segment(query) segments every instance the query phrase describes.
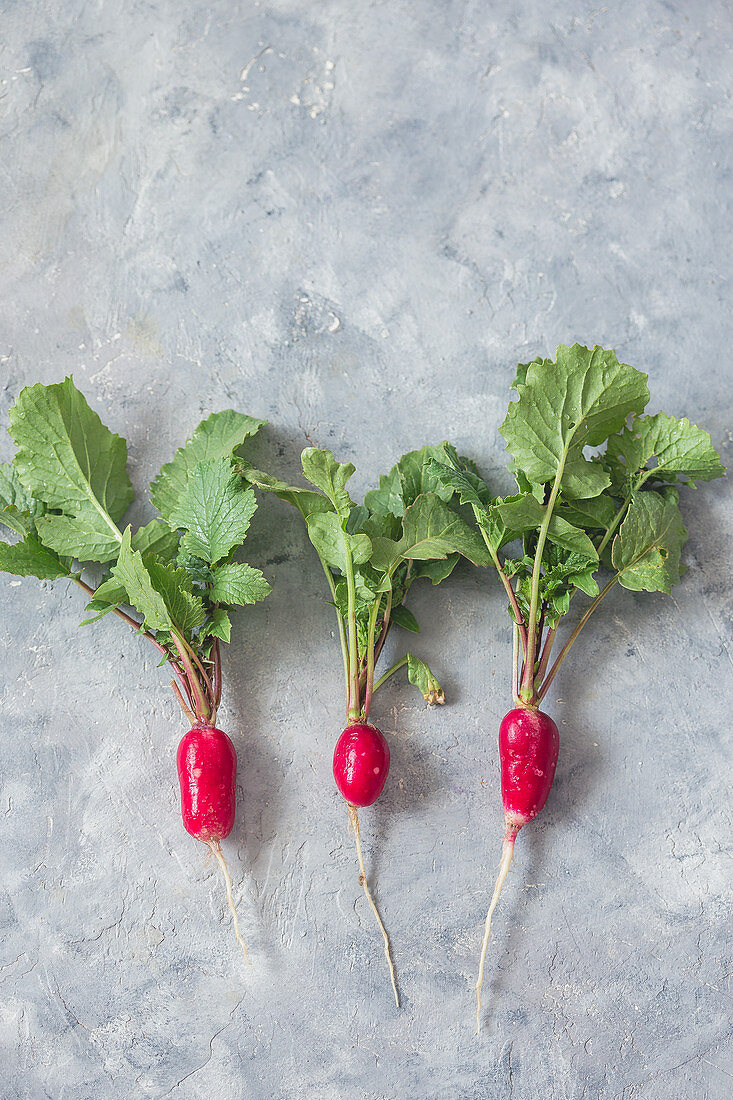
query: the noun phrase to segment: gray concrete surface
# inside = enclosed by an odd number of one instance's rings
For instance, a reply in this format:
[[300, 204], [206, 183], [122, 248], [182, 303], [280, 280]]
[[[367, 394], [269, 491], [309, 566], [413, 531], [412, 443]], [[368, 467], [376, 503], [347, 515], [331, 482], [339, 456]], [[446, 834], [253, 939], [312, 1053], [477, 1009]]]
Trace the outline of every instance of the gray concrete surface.
[[[378, 938], [361, 894], [344, 808], [331, 785], [330, 754], [342, 720], [341, 669], [321, 572], [295, 516], [273, 499], [262, 503], [249, 549], [276, 587], [266, 604], [238, 615], [221, 720], [240, 750], [240, 817], [227, 847], [254, 965], [246, 970], [235, 952], [218, 874], [180, 825], [173, 754], [183, 727], [165, 678], [140, 642], [113, 620], [79, 631], [81, 598], [65, 586], [1, 578], [0, 1096], [10, 1098], [240, 1100], [423, 1100], [676, 1100], [730, 1097], [730, 758], [726, 756], [731, 704], [730, 503], [724, 483], [685, 494], [689, 573], [671, 599], [616, 591], [548, 699], [563, 736], [557, 782], [544, 815], [522, 835], [490, 949], [485, 1032], [474, 1038], [472, 992], [483, 917], [501, 846], [495, 730], [509, 700], [509, 632], [498, 585], [466, 568], [439, 591], [416, 591], [412, 604], [424, 627], [415, 649], [435, 663], [450, 703], [430, 713], [403, 682], [385, 688], [374, 715], [391, 739], [394, 765], [384, 799], [362, 818], [370, 869], [393, 942], [405, 1007], [393, 1007]], [[609, 3], [458, 0], [95, 3], [4, 0], [0, 49], [2, 228], [0, 235], [1, 418], [23, 384], [73, 374], [94, 405], [129, 441], [137, 518], [150, 515], [144, 486], [204, 413], [230, 405], [271, 420], [255, 456], [293, 476], [300, 448], [310, 440], [356, 462], [359, 493], [404, 450], [449, 436], [491, 472], [503, 464], [499, 426], [515, 362], [574, 339], [605, 344], [650, 374], [654, 408], [693, 418], [730, 454], [731, 7], [722, 1]]]

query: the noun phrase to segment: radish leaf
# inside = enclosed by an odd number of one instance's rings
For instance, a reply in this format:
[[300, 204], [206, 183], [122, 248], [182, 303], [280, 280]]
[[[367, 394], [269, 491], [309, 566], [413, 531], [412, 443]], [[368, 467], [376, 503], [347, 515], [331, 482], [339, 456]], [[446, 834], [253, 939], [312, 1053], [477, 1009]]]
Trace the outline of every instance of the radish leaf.
[[176, 452], [171, 462], [164, 465], [151, 487], [151, 500], [162, 516], [169, 520], [174, 509], [192, 471], [200, 462], [227, 458], [251, 436], [257, 433], [267, 422], [253, 418], [231, 410], [225, 410], [212, 414], [200, 424], [186, 444]]
[[500, 429], [507, 442], [507, 448], [519, 467], [533, 483], [543, 484], [553, 480], [561, 469], [563, 491], [568, 498], [584, 498], [596, 496], [609, 484], [610, 478], [600, 465], [583, 458], [583, 447], [601, 444], [610, 433], [619, 431], [630, 412], [642, 412], [649, 398], [645, 375], [618, 360], [614, 352], [596, 346], [592, 349], [576, 345], [558, 347], [556, 361], [544, 360], [529, 364], [522, 381], [517, 381], [518, 400], [510, 403], [506, 418]]
[[[507, 529], [518, 536], [537, 529], [541, 525], [545, 510], [532, 494], [524, 494], [516, 498], [498, 504], [496, 509]], [[584, 557], [588, 561], [597, 561], [597, 555], [593, 544], [585, 532], [558, 515], [553, 515], [550, 520], [548, 530], [548, 538], [556, 545]]]
[[667, 489], [663, 494], [655, 491], [634, 492], [627, 514], [613, 543], [612, 562], [619, 575], [619, 583], [627, 589], [669, 592], [673, 584], [679, 583], [681, 573], [680, 557], [687, 535], [678, 506], [676, 491]]
[[229, 563], [218, 567], [212, 571], [212, 585], [209, 593], [211, 600], [217, 603], [236, 604], [240, 605], [251, 604], [265, 599], [272, 589], [260, 571], [245, 563]]
[[181, 544], [187, 552], [212, 564], [227, 556], [232, 549], [243, 541], [257, 506], [253, 490], [243, 487], [241, 479], [233, 470], [229, 458], [220, 458], [199, 463], [189, 471], [186, 484], [168, 518], [172, 525], [185, 531]]
[[429, 706], [446, 703], [443, 689], [427, 664], [408, 652], [407, 657], [408, 678], [411, 683], [417, 686]]
[[166, 603], [162, 595], [153, 584], [151, 577], [143, 562], [141, 554], [131, 549], [131, 530], [128, 526], [123, 535], [118, 561], [112, 570], [112, 576], [125, 591], [131, 606], [135, 607], [143, 616], [144, 626], [154, 630], [171, 630], [174, 625]]
[[443, 501], [433, 494], [424, 494], [406, 509], [403, 521], [404, 535], [399, 545], [401, 556], [407, 559], [422, 559], [427, 560], [444, 557], [458, 551], [475, 564], [486, 565], [490, 560], [486, 547], [480, 536], [454, 511]]
[[292, 486], [262, 471], [256, 469], [249, 464], [239, 460], [235, 462], [235, 468], [245, 480], [263, 490], [273, 492], [276, 497], [298, 508], [304, 518], [313, 512], [326, 511], [332, 510], [333, 506], [329, 500], [319, 492], [300, 487]]
[[420, 627], [415, 617], [411, 611], [402, 604], [392, 609], [392, 618], [395, 624], [409, 631], [416, 633], [420, 633]]
[[301, 456], [302, 467], [305, 478], [318, 488], [330, 501], [343, 525], [347, 521], [353, 502], [344, 486], [354, 473], [355, 467], [350, 463], [338, 463], [330, 451], [306, 447]]
[[34, 576], [40, 579], [55, 579], [69, 575], [70, 569], [54, 552], [43, 546], [33, 534], [27, 534], [21, 541], [11, 544], [0, 542], [0, 570], [22, 576]]
[[140, 528], [133, 534], [131, 544], [133, 549], [138, 551], [144, 555], [153, 554], [160, 560], [169, 561], [176, 555], [179, 542], [177, 534], [162, 520], [152, 520], [146, 525]]
[[724, 469], [707, 432], [690, 423], [687, 417], [679, 420], [662, 413], [651, 416], [634, 417], [631, 426], [610, 437], [604, 463], [618, 481], [642, 471], [647, 471], [645, 478], [669, 482], [685, 480], [694, 486], [697, 481], [708, 481], [722, 476]]
[[369, 560], [372, 552], [371, 540], [364, 534], [349, 534], [343, 529], [337, 515], [331, 511], [326, 513], [313, 513], [306, 517], [306, 522], [309, 538], [323, 560], [330, 566], [346, 572], [347, 568], [347, 549], [351, 554], [353, 565], [363, 564]]
[[215, 608], [211, 610], [209, 621], [206, 632], [207, 636], [218, 638], [226, 643], [230, 643], [231, 633], [231, 623], [228, 612], [222, 608]]
[[20, 480], [29, 492], [48, 507], [61, 512], [60, 516], [40, 516], [37, 522], [39, 536], [44, 543], [60, 553], [84, 560], [106, 561], [116, 555], [120, 539], [118, 524], [133, 499], [133, 492], [126, 469], [127, 449], [124, 439], [107, 429], [68, 376], [64, 382], [47, 386], [39, 384], [23, 389], [10, 412], [10, 433], [18, 447], [14, 462]]

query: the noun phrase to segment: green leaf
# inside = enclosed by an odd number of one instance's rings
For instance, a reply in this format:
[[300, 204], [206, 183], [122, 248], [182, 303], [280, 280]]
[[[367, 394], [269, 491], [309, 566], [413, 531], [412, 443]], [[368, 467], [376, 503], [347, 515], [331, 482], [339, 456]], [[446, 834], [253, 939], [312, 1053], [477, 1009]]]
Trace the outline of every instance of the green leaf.
[[193, 594], [192, 580], [185, 570], [147, 558], [143, 560], [155, 589], [161, 594], [168, 609], [171, 619], [181, 633], [187, 634], [203, 623], [206, 613], [203, 601], [199, 596]]
[[104, 608], [111, 608], [128, 602], [127, 592], [116, 577], [110, 576], [97, 586], [94, 595], [87, 608], [93, 610], [100, 610]]
[[118, 561], [112, 569], [112, 576], [126, 592], [130, 605], [136, 608], [143, 616], [145, 627], [156, 630], [173, 630], [174, 624], [167, 606], [161, 594], [154, 585], [140, 554], [131, 548], [131, 529], [128, 527], [123, 534]]
[[620, 503], [604, 493], [597, 497], [585, 500], [578, 500], [571, 503], [562, 503], [556, 510], [556, 515], [576, 527], [594, 531], [607, 529], [618, 511]]
[[151, 500], [165, 520], [170, 520], [173, 511], [192, 471], [202, 462], [227, 458], [249, 437], [257, 433], [267, 422], [250, 417], [231, 410], [226, 410], [212, 414], [201, 422], [185, 445], [176, 452], [171, 462], [164, 465], [151, 487]]
[[86, 610], [96, 612], [93, 616], [83, 620], [79, 625], [84, 626], [97, 621], [121, 605], [129, 603], [126, 591], [115, 577], [110, 576], [97, 586], [93, 597], [86, 606]]
[[448, 443], [435, 446], [428, 446], [404, 454], [395, 466], [385, 475], [380, 476], [378, 489], [369, 491], [365, 497], [365, 505], [375, 514], [391, 514], [398, 517], [403, 516], [407, 507], [413, 504], [418, 497], [426, 493], [433, 493], [447, 502], [453, 494], [453, 489], [443, 483], [439, 472], [434, 469], [435, 463], [444, 463], [446, 456], [443, 449]]
[[230, 643], [231, 631], [231, 623], [228, 612], [222, 608], [214, 608], [210, 613], [210, 619], [205, 629], [205, 633], [207, 637], [214, 637], [218, 638], [226, 643]]
[[314, 512], [332, 511], [333, 505], [325, 496], [312, 490], [290, 485], [238, 459], [235, 464], [235, 468], [245, 480], [263, 490], [271, 492], [280, 499], [295, 506], [300, 511], [304, 518]]
[[143, 561], [142, 555], [131, 548], [131, 531], [129, 526], [124, 533], [118, 561], [112, 570], [112, 576], [125, 591], [130, 604], [144, 616], [144, 626], [154, 630], [175, 631], [185, 634], [201, 624], [205, 618], [205, 610], [202, 600], [192, 594], [192, 581], [184, 570], [150, 560]]
[[[546, 509], [529, 493], [497, 506], [497, 510], [508, 529], [520, 535], [539, 528], [543, 521]], [[548, 538], [558, 546], [582, 556], [587, 561], [597, 561], [597, 554], [593, 544], [585, 532], [574, 526], [557, 514], [552, 514], [548, 529]]]
[[[468, 460], [464, 458], [459, 458], [455, 449], [449, 444], [443, 444], [443, 450], [449, 464], [433, 463], [432, 467], [440, 478], [443, 485], [458, 495], [460, 504], [471, 506], [477, 524], [484, 533], [495, 554], [507, 543], [512, 541], [519, 536], [521, 532], [512, 530], [503, 520], [498, 506], [504, 502], [499, 498], [493, 499], [489, 487], [474, 470], [467, 468]], [[508, 497], [505, 501], [512, 502], [520, 497]]]
[[347, 548], [351, 551], [352, 561], [355, 566], [368, 562], [372, 554], [372, 544], [368, 536], [361, 534], [348, 534], [342, 527], [338, 517], [333, 511], [325, 513], [313, 513], [305, 518], [309, 537], [320, 557], [329, 566], [345, 572], [347, 568], [346, 559]]
[[251, 604], [265, 599], [272, 589], [260, 570], [244, 563], [228, 563], [212, 571], [212, 587], [210, 591], [210, 597], [213, 602], [244, 605]]
[[108, 562], [116, 557], [119, 549], [119, 543], [111, 536], [110, 529], [99, 516], [86, 515], [79, 517], [55, 514], [45, 514], [36, 519], [36, 528], [39, 536], [44, 544], [52, 548], [61, 555], [77, 559], [82, 562]]
[[403, 537], [399, 544], [402, 557], [406, 559], [428, 560], [446, 557], [450, 554], [459, 553], [477, 565], [487, 565], [491, 560], [486, 547], [479, 533], [468, 526], [465, 521], [435, 494], [429, 493], [419, 497], [406, 509], [403, 521]]
[[364, 503], [374, 516], [391, 516], [399, 518], [403, 515], [405, 506], [402, 497], [402, 481], [399, 469], [396, 464], [386, 475], [380, 475], [377, 489], [370, 490], [365, 494]]
[[[429, 468], [444, 487], [458, 494], [460, 503], [483, 509], [493, 502], [492, 494], [487, 484], [473, 471], [465, 468], [466, 459], [459, 459], [454, 447], [444, 443], [442, 461], [432, 460]], [[444, 462], [447, 457], [450, 463]]]
[[650, 470], [651, 479], [669, 482], [686, 481], [693, 485], [699, 481], [709, 481], [724, 475], [725, 469], [716, 450], [712, 445], [709, 433], [691, 424], [687, 418], [676, 419], [661, 412], [652, 416], [634, 417], [631, 425], [609, 439], [605, 460], [617, 478], [629, 477], [642, 470]]
[[447, 578], [452, 572], [461, 557], [458, 553], [449, 555], [446, 559], [434, 561], [414, 561], [411, 576], [414, 579], [423, 578], [430, 580], [433, 585], [437, 585]]
[[69, 575], [70, 570], [53, 552], [41, 544], [34, 535], [26, 535], [22, 541], [12, 544], [0, 542], [0, 570], [22, 576], [34, 576], [40, 579], [54, 579]]
[[210, 583], [212, 574], [212, 568], [206, 561], [189, 553], [185, 548], [180, 548], [175, 560], [176, 564], [179, 568], [184, 569], [194, 582], [203, 585]]
[[346, 524], [353, 502], [344, 486], [356, 470], [352, 463], [338, 463], [330, 451], [311, 448], [304, 449], [301, 455], [303, 473], [306, 479], [317, 487], [328, 498], [342, 522]]
[[681, 574], [680, 557], [687, 535], [678, 507], [676, 490], [668, 489], [663, 492], [650, 491], [634, 492], [626, 515], [612, 546], [612, 563], [619, 574], [619, 583], [626, 589], [669, 592], [674, 584], [679, 582]]
[[428, 665], [408, 652], [407, 656], [408, 678], [410, 682], [418, 687], [429, 706], [438, 704], [443, 705], [445, 701], [444, 691]]
[[543, 360], [529, 364], [523, 381], [517, 380], [518, 400], [510, 403], [506, 418], [500, 429], [507, 442], [507, 448], [519, 468], [534, 483], [543, 484], [554, 480], [559, 468], [563, 468], [562, 487], [565, 498], [584, 498], [598, 495], [611, 481], [601, 465], [584, 459], [583, 447], [600, 445], [610, 434], [619, 431], [630, 412], [642, 412], [649, 398], [645, 375], [618, 360], [614, 352], [597, 347], [590, 349], [575, 344], [557, 347], [557, 361]]
[[72, 556], [82, 561], [107, 561], [116, 556], [119, 546], [120, 534], [117, 525], [134, 497], [126, 469], [127, 449], [125, 441], [105, 427], [69, 377], [64, 382], [48, 386], [39, 384], [23, 389], [10, 412], [10, 433], [19, 448], [13, 463], [27, 491], [50, 508], [61, 512], [62, 516], [41, 516], [37, 522], [39, 536], [43, 542], [63, 555]]
[[403, 628], [415, 633], [419, 633], [420, 629], [419, 625], [415, 617], [411, 611], [403, 605], [393, 606], [391, 613], [391, 618], [393, 622]]
[[241, 479], [233, 470], [229, 458], [220, 458], [199, 463], [189, 471], [186, 483], [169, 517], [171, 525], [186, 531], [180, 543], [187, 552], [210, 563], [214, 563], [227, 556], [232, 549], [243, 542], [257, 505], [253, 489], [243, 487]]
[[43, 504], [32, 497], [21, 483], [16, 470], [11, 463], [0, 464], [0, 523], [22, 536], [36, 534], [34, 518], [43, 512]]
[[178, 549], [178, 537], [163, 520], [153, 520], [137, 530], [132, 537], [132, 548], [144, 555], [154, 555], [158, 560], [169, 561], [175, 556]]

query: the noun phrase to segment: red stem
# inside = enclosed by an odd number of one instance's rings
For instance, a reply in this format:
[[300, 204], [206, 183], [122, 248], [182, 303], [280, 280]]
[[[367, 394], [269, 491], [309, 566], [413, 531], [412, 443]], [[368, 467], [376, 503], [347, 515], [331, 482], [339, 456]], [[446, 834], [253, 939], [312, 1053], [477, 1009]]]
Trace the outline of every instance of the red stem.
[[196, 721], [196, 717], [192, 710], [186, 705], [181, 692], [175, 680], [171, 680], [171, 685], [173, 688], [174, 692], [181, 707], [185, 714], [192, 724]]
[[[142, 624], [127, 614], [119, 608], [112, 608], [113, 612], [121, 619], [133, 628], [139, 634], [151, 642], [162, 653], [167, 654], [168, 651], [159, 643], [151, 632], [142, 630]], [[74, 580], [90, 597], [94, 598], [96, 591], [79, 577], [75, 577]]]
[[214, 657], [213, 666], [214, 705], [214, 711], [217, 711], [221, 701], [222, 691], [222, 682], [221, 659], [219, 639], [217, 637], [214, 641], [213, 652]]
[[207, 698], [206, 692], [199, 681], [196, 671], [189, 658], [190, 651], [183, 638], [174, 632], [171, 636], [180, 656], [181, 662], [186, 671], [188, 686], [195, 702], [195, 716], [203, 721], [208, 720], [210, 713], [209, 698]]
[[556, 634], [557, 626], [548, 630], [542, 652], [538, 668], [535, 679], [541, 684], [549, 659]]
[[204, 666], [192, 647], [188, 646], [184, 639], [184, 643], [188, 652], [193, 659], [203, 678], [207, 693], [208, 700], [213, 702], [214, 696], [214, 692], [211, 680]]

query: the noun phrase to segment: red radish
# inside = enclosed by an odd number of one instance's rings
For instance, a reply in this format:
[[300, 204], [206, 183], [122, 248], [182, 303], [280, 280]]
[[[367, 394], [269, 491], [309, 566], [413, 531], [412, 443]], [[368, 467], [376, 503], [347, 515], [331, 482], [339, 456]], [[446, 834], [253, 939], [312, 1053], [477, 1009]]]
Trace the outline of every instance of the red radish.
[[177, 765], [181, 791], [181, 807], [184, 826], [191, 836], [207, 843], [212, 840], [219, 841], [227, 837], [233, 828], [235, 816], [236, 751], [228, 735], [217, 728], [197, 723], [181, 740], [177, 754]]
[[237, 756], [233, 743], [225, 732], [199, 720], [181, 740], [177, 753], [177, 765], [181, 794], [181, 809], [184, 827], [190, 835], [208, 845], [220, 866], [225, 880], [228, 904], [233, 918], [235, 936], [247, 957], [247, 948], [240, 934], [237, 913], [233, 902], [231, 878], [219, 843], [231, 833], [235, 821]]
[[371, 806], [381, 794], [388, 775], [390, 760], [389, 746], [380, 729], [365, 722], [353, 722], [344, 729], [336, 744], [333, 760], [333, 774], [337, 787], [347, 803], [349, 819], [355, 835], [360, 872], [359, 880], [383, 936], [385, 956], [388, 964], [396, 1004], [399, 1008], [399, 997], [389, 943], [389, 938], [369, 889], [362, 851], [357, 807]]
[[333, 761], [333, 772], [337, 787], [344, 798], [355, 807], [366, 807], [372, 805], [381, 794], [385, 784], [390, 764], [390, 754], [387, 742], [380, 730], [371, 724], [355, 723], [344, 730], [336, 745]]
[[554, 778], [559, 748], [559, 735], [557, 726], [548, 715], [534, 708], [521, 706], [513, 709], [502, 720], [499, 733], [499, 749], [501, 773], [501, 785], [506, 827], [499, 873], [487, 915], [476, 990], [477, 1002], [477, 1030], [480, 1030], [481, 1000], [485, 958], [490, 935], [491, 919], [512, 861], [515, 840], [520, 829], [538, 815], [546, 803]]

